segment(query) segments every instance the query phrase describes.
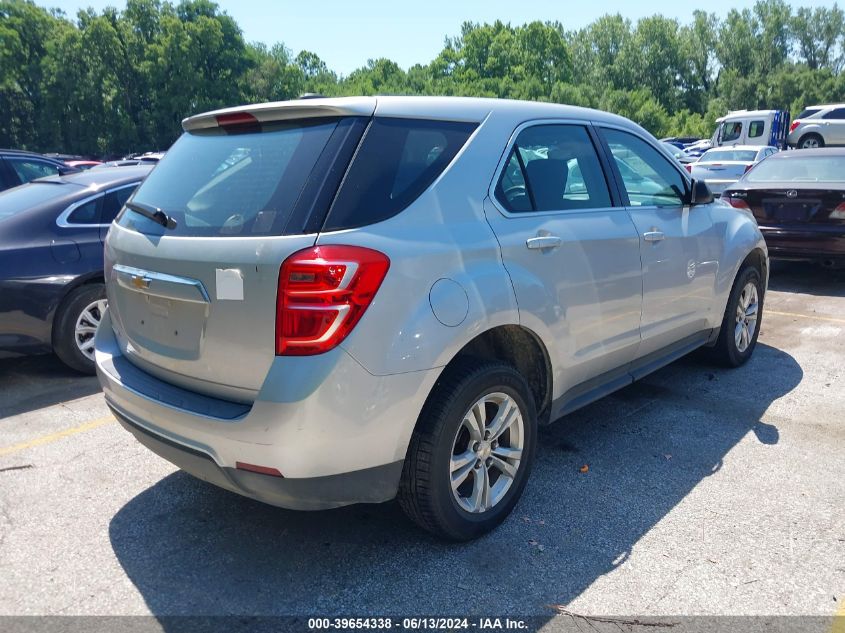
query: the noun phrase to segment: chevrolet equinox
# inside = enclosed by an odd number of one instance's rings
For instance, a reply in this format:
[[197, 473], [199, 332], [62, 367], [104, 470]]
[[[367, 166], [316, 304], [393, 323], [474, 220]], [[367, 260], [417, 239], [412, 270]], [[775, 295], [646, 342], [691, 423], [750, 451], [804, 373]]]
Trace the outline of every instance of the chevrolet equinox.
[[397, 498], [411, 520], [444, 539], [471, 540], [496, 526], [510, 513], [526, 486], [538, 442], [539, 428], [701, 347], [724, 366], [745, 364], [755, 348], [768, 276], [767, 248], [751, 213], [715, 201], [704, 182], [695, 181], [650, 134], [626, 119], [598, 111], [553, 104], [469, 98], [365, 97], [298, 100], [225, 109], [185, 119], [184, 133], [126, 204], [109, 231], [104, 251], [108, 306], [96, 336], [96, 364], [107, 402], [122, 425], [149, 449], [201, 479], [246, 496], [285, 508], [312, 510]]

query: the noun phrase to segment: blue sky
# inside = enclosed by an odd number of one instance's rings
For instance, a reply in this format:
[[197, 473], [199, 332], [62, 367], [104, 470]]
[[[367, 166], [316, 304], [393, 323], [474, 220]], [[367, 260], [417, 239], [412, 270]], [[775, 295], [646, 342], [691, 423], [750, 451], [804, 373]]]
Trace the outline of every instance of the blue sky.
[[[388, 57], [404, 68], [429, 61], [441, 50], [445, 36], [458, 34], [463, 21], [488, 22], [498, 19], [515, 24], [536, 20], [558, 20], [568, 29], [583, 27], [601, 15], [618, 12], [633, 20], [647, 15], [660, 14], [687, 22], [695, 9], [702, 8], [722, 16], [732, 8], [753, 7], [754, 0], [633, 0], [604, 0], [600, 2], [579, 1], [501, 0], [366, 0], [357, 2], [333, 0], [302, 1], [274, 0], [218, 0], [218, 4], [239, 23], [248, 41], [261, 41], [270, 45], [281, 41], [295, 52], [305, 49], [315, 52], [335, 71], [346, 74], [363, 65], [371, 58]], [[125, 0], [36, 0], [41, 5], [61, 8], [72, 18], [79, 8], [92, 7], [99, 10], [107, 6], [125, 7]], [[796, 0], [792, 6], [832, 6], [834, 2], [817, 0]]]

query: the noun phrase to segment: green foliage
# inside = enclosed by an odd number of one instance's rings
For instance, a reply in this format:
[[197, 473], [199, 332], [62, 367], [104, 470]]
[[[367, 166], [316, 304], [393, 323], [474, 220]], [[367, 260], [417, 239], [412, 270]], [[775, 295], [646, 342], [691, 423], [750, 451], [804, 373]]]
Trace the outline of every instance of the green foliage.
[[783, 0], [759, 0], [752, 9], [730, 11], [724, 18], [699, 10], [688, 25], [657, 15], [633, 23], [619, 15], [605, 15], [583, 29], [568, 32], [560, 22], [532, 22], [524, 25], [463, 23], [459, 36], [447, 38], [442, 51], [430, 62], [404, 70], [389, 58], [374, 59], [345, 77], [336, 75], [314, 51], [294, 53], [282, 45], [247, 44], [236, 22], [210, 0], [128, 0], [124, 10], [82, 11], [73, 17], [39, 7], [31, 0], [0, 0], [0, 146], [107, 155], [167, 147], [179, 135], [181, 119], [193, 113], [243, 103], [291, 99], [307, 91], [328, 95], [417, 94], [482, 96], [536, 100], [602, 108], [630, 118], [658, 135], [710, 136], [717, 117], [734, 108], [789, 108], [794, 112], [815, 103], [845, 100], [844, 58], [845, 16], [838, 6], [794, 9]]

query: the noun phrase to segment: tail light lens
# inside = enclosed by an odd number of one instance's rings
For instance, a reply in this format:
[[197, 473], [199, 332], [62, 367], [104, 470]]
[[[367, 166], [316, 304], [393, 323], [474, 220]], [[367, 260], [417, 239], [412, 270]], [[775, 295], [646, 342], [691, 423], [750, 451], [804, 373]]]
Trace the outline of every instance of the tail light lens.
[[751, 210], [746, 200], [742, 198], [736, 197], [728, 196], [723, 198], [733, 207], [738, 209]]
[[791, 123], [791, 125], [789, 131], [790, 133], [794, 132], [801, 123], [801, 120], [796, 120]]
[[749, 164], [748, 166], [747, 164], [744, 170], [744, 173], [748, 173], [754, 166], [754, 164]]
[[845, 220], [845, 202], [840, 204], [830, 213], [829, 218], [832, 219], [836, 219]]
[[305, 249], [288, 257], [281, 266], [278, 287], [276, 325], [276, 355], [315, 355], [331, 350], [344, 340], [361, 318], [376, 294], [391, 264], [387, 256], [375, 250], [355, 246], [327, 245]]
[[686, 170], [690, 173], [692, 173], [692, 165], [690, 164], [685, 164], [684, 166]]

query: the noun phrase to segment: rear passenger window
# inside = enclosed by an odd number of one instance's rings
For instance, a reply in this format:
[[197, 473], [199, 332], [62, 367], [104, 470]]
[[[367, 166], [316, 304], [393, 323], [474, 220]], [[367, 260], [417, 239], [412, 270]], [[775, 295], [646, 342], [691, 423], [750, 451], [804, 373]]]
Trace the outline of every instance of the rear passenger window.
[[833, 120], [840, 120], [845, 119], [845, 108], [837, 108], [832, 110], [823, 116], [824, 119]]
[[603, 129], [602, 133], [612, 153], [631, 206], [682, 206], [686, 198], [686, 180], [665, 156], [644, 140], [632, 134], [612, 129]]
[[524, 129], [517, 138], [506, 166], [497, 185], [496, 197], [510, 212], [572, 210], [610, 207], [611, 203], [608, 186], [593, 144], [585, 128], [574, 125], [538, 125]]
[[75, 208], [70, 214], [67, 219], [68, 224], [100, 224], [100, 215], [98, 209], [99, 202], [103, 198], [99, 197], [82, 204]]
[[748, 134], [749, 138], [758, 138], [762, 136], [764, 132], [765, 126], [765, 121], [752, 121], [749, 126], [749, 132]]
[[329, 212], [324, 230], [335, 230], [363, 226], [381, 221], [396, 215], [423, 193], [445, 169], [463, 146], [477, 125], [473, 123], [395, 118], [375, 118], [370, 125]]

